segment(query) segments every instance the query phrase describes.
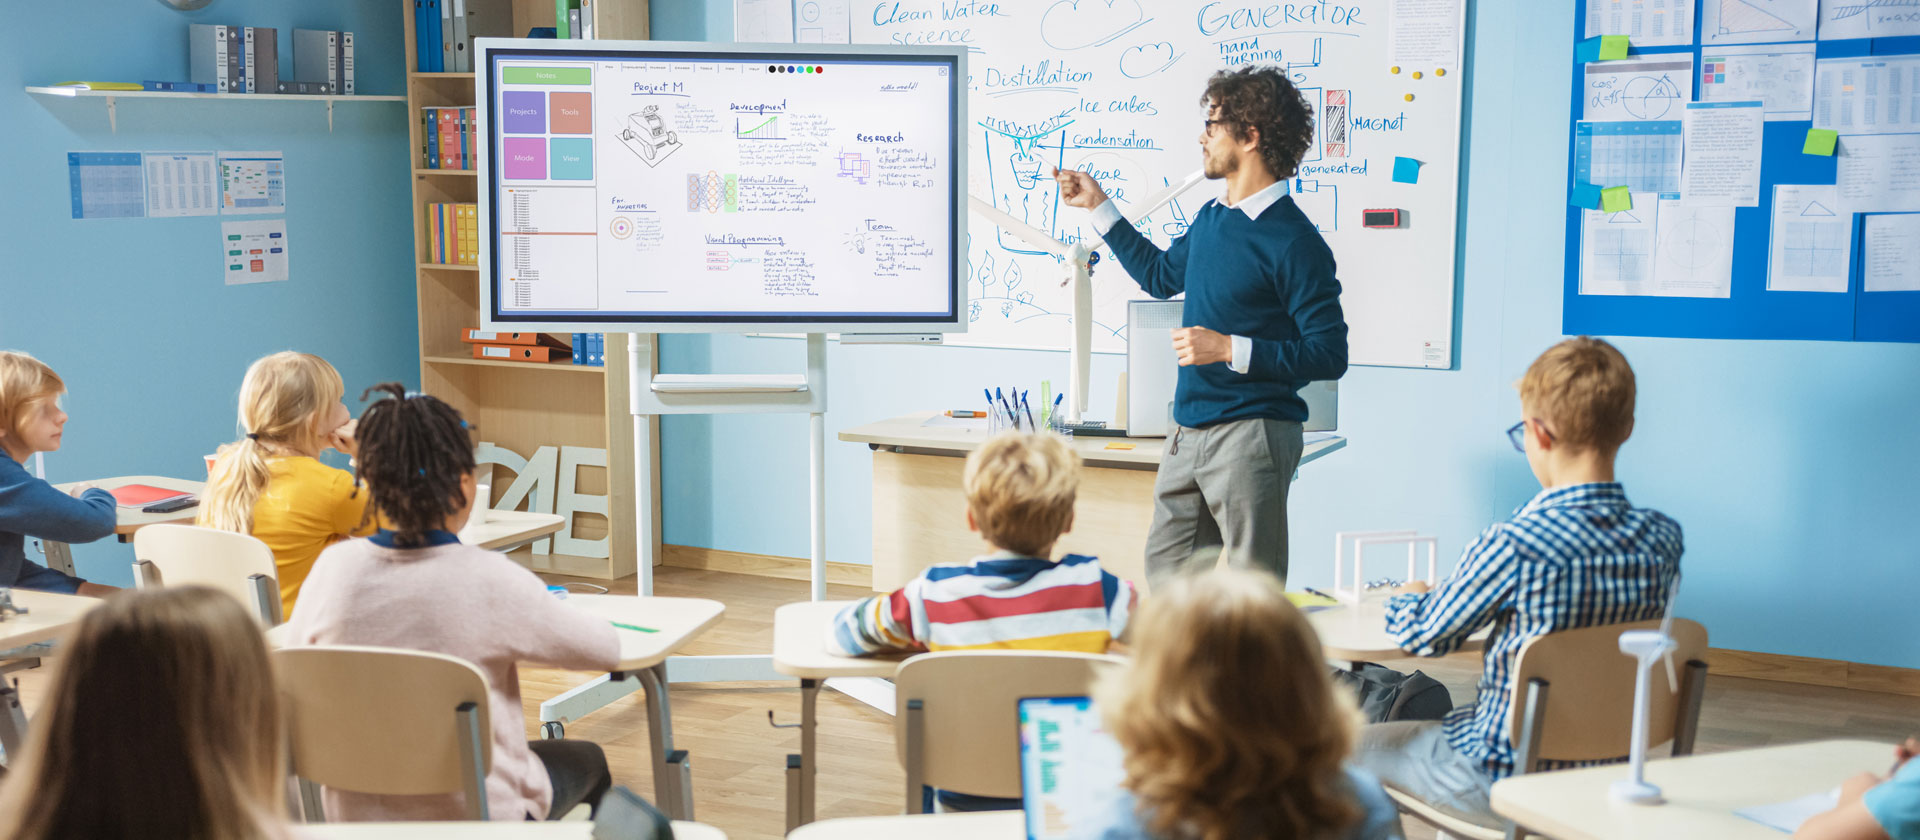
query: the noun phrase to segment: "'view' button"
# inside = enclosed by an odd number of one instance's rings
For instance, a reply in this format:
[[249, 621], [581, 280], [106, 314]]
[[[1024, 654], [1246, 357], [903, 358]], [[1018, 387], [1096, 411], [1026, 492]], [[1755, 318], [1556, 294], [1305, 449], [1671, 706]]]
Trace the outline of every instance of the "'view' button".
[[502, 69], [504, 84], [551, 85], [591, 85], [591, 69], [586, 67], [540, 67], [510, 66]]

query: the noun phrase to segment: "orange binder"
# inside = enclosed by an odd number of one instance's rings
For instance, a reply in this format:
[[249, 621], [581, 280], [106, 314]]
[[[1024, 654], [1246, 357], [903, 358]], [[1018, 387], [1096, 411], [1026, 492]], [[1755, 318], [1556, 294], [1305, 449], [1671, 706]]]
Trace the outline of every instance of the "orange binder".
[[562, 360], [571, 362], [571, 348], [556, 348], [544, 346], [486, 344], [475, 344], [473, 348], [473, 357], [479, 359], [533, 362], [552, 362]]
[[495, 332], [482, 330], [478, 328], [468, 328], [462, 331], [462, 342], [473, 344], [520, 345], [551, 347], [570, 350], [569, 345], [544, 333], [532, 332]]

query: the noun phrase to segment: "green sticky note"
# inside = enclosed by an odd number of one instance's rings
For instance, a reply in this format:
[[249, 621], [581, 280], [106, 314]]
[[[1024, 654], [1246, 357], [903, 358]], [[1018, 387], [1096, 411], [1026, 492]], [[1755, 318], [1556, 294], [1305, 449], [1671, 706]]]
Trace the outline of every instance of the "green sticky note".
[[1615, 213], [1632, 209], [1632, 203], [1628, 186], [1617, 186], [1601, 189], [1601, 211], [1609, 213]]
[[1608, 35], [1602, 36], [1599, 52], [1599, 60], [1605, 61], [1612, 60], [1618, 60], [1627, 58], [1629, 49], [1629, 37], [1625, 35]]
[[1808, 131], [1803, 147], [1803, 153], [1811, 155], [1832, 156], [1835, 151], [1838, 134], [1836, 130], [1812, 128]]

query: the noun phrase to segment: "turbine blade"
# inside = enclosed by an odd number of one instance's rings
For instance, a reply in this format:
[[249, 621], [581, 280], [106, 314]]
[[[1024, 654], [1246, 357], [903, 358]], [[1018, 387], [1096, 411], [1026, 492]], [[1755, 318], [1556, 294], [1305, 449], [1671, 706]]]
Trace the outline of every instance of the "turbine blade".
[[1196, 170], [1180, 182], [1169, 185], [1136, 207], [1135, 213], [1128, 216], [1127, 221], [1135, 224], [1170, 203], [1172, 200], [1206, 179], [1204, 170]]
[[1071, 259], [1071, 248], [1039, 230], [975, 196], [970, 196], [970, 210], [1033, 246], [1063, 259]]

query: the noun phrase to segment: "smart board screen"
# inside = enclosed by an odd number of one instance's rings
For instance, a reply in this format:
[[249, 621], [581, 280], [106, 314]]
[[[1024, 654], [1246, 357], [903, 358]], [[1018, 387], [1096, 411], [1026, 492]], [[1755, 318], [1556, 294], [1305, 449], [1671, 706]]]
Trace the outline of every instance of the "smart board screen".
[[960, 328], [963, 215], [957, 212], [964, 67], [958, 50], [864, 48], [783, 53], [663, 48], [648, 42], [482, 41], [482, 223], [486, 241], [481, 264], [490, 323], [618, 330], [621, 325], [646, 325], [648, 331], [717, 331], [791, 325], [808, 329], [902, 327], [928, 332]]

